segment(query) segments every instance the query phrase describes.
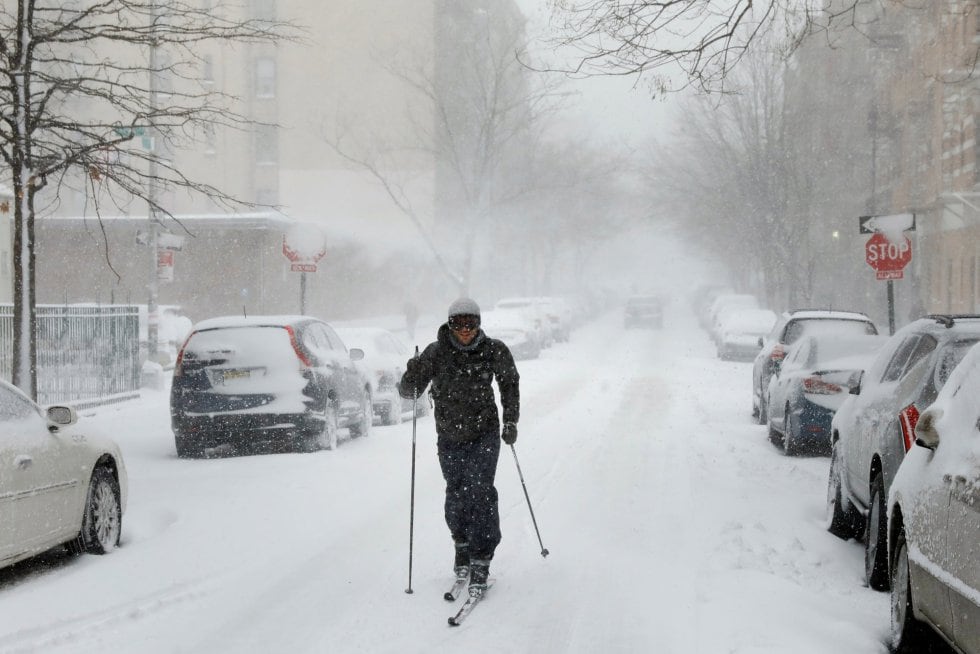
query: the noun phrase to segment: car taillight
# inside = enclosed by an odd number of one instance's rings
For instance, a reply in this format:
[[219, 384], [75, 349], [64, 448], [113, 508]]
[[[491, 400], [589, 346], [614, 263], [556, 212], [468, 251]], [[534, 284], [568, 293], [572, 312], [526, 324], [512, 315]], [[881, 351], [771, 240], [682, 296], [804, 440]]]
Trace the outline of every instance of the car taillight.
[[777, 343], [773, 348], [769, 357], [773, 360], [779, 360], [783, 359], [785, 355], [785, 351], [783, 345]]
[[306, 367], [311, 367], [311, 363], [306, 355], [301, 349], [296, 338], [295, 330], [291, 326], [287, 325], [285, 328], [289, 336], [291, 346], [293, 347], [294, 351], [302, 364]]
[[841, 393], [842, 389], [839, 385], [826, 381], [818, 375], [814, 375], [803, 379], [804, 393], [826, 395]]
[[174, 369], [174, 377], [178, 377], [182, 375], [182, 363], [186, 346], [190, 339], [191, 335], [189, 334], [182, 345], [178, 352], [175, 362]]
[[899, 413], [899, 419], [902, 431], [903, 442], [906, 453], [910, 450], [915, 441], [915, 428], [920, 416], [920, 412], [914, 404], [910, 404]]

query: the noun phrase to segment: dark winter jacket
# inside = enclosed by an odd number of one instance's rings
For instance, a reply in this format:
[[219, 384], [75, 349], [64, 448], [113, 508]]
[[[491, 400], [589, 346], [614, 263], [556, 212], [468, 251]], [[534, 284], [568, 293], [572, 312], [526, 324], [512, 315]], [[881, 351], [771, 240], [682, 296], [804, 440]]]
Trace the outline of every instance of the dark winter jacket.
[[519, 421], [519, 375], [511, 353], [504, 342], [487, 337], [481, 329], [470, 345], [464, 346], [453, 336], [446, 323], [438, 329], [437, 339], [422, 351], [416, 377], [407, 369], [398, 388], [403, 397], [412, 398], [415, 387], [422, 393], [428, 384], [432, 383], [431, 392], [435, 407], [434, 414], [438, 437], [453, 441], [473, 441], [488, 433], [500, 433], [500, 424], [492, 386], [495, 377], [499, 387], [504, 423]]

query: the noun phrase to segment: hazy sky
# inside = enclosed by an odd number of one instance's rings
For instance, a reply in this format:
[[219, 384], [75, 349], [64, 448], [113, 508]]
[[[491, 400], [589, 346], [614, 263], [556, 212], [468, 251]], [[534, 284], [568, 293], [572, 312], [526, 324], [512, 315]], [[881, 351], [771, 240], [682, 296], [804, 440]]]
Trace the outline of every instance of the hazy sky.
[[[677, 98], [671, 96], [665, 100], [651, 98], [649, 88], [645, 81], [632, 76], [624, 77], [605, 76], [568, 81], [569, 89], [579, 95], [570, 100], [566, 115], [573, 125], [606, 139], [626, 138], [633, 145], [638, 145], [646, 136], [663, 134], [669, 130]], [[548, 0], [514, 0], [529, 19], [528, 32], [532, 52], [541, 51], [546, 57], [552, 52], [545, 40], [552, 32]]]

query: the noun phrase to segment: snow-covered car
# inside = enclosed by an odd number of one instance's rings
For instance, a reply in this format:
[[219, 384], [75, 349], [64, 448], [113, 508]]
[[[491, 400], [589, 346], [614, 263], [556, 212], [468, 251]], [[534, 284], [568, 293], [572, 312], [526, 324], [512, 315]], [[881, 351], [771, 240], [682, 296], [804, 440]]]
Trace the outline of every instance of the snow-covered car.
[[976, 538], [980, 531], [980, 441], [980, 345], [974, 345], [955, 368], [933, 404], [923, 412], [914, 430], [916, 440], [898, 468], [889, 497], [888, 541], [891, 600], [892, 651], [901, 654], [944, 650], [939, 634], [960, 652], [979, 652], [980, 648], [980, 554]]
[[777, 316], [773, 311], [766, 309], [735, 309], [722, 315], [721, 319], [717, 344], [717, 357], [723, 360], [737, 360], [752, 361], [761, 348], [760, 342], [762, 338], [770, 332], [777, 320]]
[[110, 440], [68, 429], [77, 421], [77, 414], [69, 406], [51, 406], [43, 410], [18, 389], [0, 380], [0, 532], [0, 568], [66, 543], [73, 552], [106, 553], [118, 546], [127, 498], [127, 475], [119, 447]]
[[533, 328], [535, 337], [541, 349], [549, 348], [554, 343], [554, 334], [543, 306], [536, 297], [508, 297], [500, 300], [495, 304], [494, 309], [503, 310], [519, 311], [525, 314], [529, 323]]
[[414, 353], [394, 334], [388, 330], [376, 327], [337, 327], [334, 329], [348, 347], [359, 349], [364, 352], [363, 362], [367, 370], [372, 387], [373, 409], [375, 415], [383, 425], [392, 425], [400, 423], [406, 413], [410, 416], [415, 403], [418, 415], [424, 415], [427, 402], [421, 397], [417, 403], [401, 397], [398, 392], [397, 385], [405, 369], [406, 362]]
[[829, 452], [831, 421], [836, 411], [848, 396], [851, 382], [869, 366], [875, 354], [889, 340], [886, 336], [826, 334], [803, 337], [791, 347], [771, 378], [768, 391], [769, 421], [769, 438], [774, 444], [781, 445], [786, 455], [804, 451], [824, 453]]
[[896, 332], [881, 350], [834, 416], [831, 428], [831, 462], [828, 479], [827, 508], [830, 532], [843, 538], [860, 537], [865, 546], [865, 580], [870, 588], [888, 590], [887, 531], [887, 499], [898, 468], [915, 441], [914, 430], [920, 413], [933, 403], [953, 370], [972, 346], [980, 340], [980, 318], [936, 315], [914, 321]]
[[231, 316], [205, 320], [195, 325], [176, 359], [170, 401], [171, 422], [178, 457], [201, 456], [220, 446], [270, 446], [277, 451], [292, 449], [307, 451], [336, 448], [343, 428], [350, 437], [369, 435], [372, 422], [371, 384], [363, 367], [355, 363], [365, 358], [362, 349], [348, 350], [343, 341], [326, 322], [307, 316]]
[[624, 309], [624, 328], [642, 327], [658, 329], [663, 328], [663, 299], [658, 295], [634, 295], [627, 298]]
[[481, 319], [481, 327], [488, 336], [501, 340], [507, 345], [515, 359], [519, 360], [534, 359], [540, 356], [541, 347], [534, 333], [534, 328], [526, 314], [522, 311], [500, 309], [483, 312]]
[[878, 335], [877, 328], [868, 316], [863, 313], [825, 310], [798, 310], [783, 314], [766, 338], [760, 340], [760, 350], [753, 361], [752, 384], [752, 414], [760, 424], [766, 424], [768, 420], [766, 401], [770, 378], [778, 361], [785, 356], [786, 348], [804, 335], [821, 333]]

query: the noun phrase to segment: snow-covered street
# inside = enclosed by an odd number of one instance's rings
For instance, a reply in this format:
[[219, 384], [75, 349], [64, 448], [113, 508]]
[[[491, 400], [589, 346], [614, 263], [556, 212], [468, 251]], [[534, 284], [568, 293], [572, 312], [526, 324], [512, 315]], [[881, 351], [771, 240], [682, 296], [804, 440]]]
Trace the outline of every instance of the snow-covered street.
[[58, 552], [0, 571], [0, 652], [86, 653], [455, 652], [656, 652], [660, 654], [880, 654], [887, 651], [888, 595], [862, 587], [862, 549], [824, 531], [827, 457], [785, 457], [751, 419], [751, 364], [720, 362], [682, 297], [675, 297], [667, 309], [664, 330], [623, 329], [621, 312], [613, 311], [586, 325], [534, 361], [519, 362], [523, 399], [517, 452], [548, 557], [543, 559], [510, 448], [502, 448], [497, 478], [504, 537], [490, 571], [497, 585], [460, 629], [446, 626], [455, 607], [441, 598], [451, 582], [452, 546], [442, 516], [443, 495], [431, 416], [418, 421], [413, 579], [414, 594], [407, 594], [412, 423], [374, 428], [371, 436], [343, 443], [337, 451], [188, 460], [176, 459], [165, 393], [145, 392], [139, 401], [83, 412], [77, 431], [105, 431], [121, 444], [128, 468], [131, 492], [120, 549], [108, 556], [72, 558]]

